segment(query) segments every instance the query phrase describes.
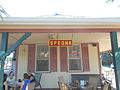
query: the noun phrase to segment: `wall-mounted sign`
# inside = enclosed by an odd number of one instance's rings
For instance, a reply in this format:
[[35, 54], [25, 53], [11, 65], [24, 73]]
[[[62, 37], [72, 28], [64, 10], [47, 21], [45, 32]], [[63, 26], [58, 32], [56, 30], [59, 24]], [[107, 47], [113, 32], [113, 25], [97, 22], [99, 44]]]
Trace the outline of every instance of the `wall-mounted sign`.
[[77, 56], [78, 54], [78, 52], [76, 51], [72, 51], [71, 53], [70, 51], [70, 56]]
[[72, 40], [49, 40], [48, 44], [49, 44], [50, 47], [60, 47], [58, 46], [62, 47], [65, 47], [72, 46]]

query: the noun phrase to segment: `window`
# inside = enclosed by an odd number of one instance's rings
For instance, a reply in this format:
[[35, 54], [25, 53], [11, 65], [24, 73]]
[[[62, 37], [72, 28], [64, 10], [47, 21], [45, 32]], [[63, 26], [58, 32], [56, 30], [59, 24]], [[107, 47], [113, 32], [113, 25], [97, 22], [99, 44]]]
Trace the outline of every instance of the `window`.
[[74, 45], [71, 47], [69, 47], [69, 70], [82, 70], [81, 63], [80, 50], [80, 45]]
[[49, 71], [49, 50], [48, 45], [37, 45], [37, 49], [36, 62], [36, 71]]

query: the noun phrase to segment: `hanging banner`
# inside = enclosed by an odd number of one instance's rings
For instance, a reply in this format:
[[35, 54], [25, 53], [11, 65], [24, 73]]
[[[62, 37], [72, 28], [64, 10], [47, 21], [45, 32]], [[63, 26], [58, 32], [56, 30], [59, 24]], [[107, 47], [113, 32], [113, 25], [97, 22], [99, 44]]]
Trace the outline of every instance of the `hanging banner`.
[[65, 47], [72, 46], [72, 40], [49, 40], [48, 45], [48, 46], [53, 47]]

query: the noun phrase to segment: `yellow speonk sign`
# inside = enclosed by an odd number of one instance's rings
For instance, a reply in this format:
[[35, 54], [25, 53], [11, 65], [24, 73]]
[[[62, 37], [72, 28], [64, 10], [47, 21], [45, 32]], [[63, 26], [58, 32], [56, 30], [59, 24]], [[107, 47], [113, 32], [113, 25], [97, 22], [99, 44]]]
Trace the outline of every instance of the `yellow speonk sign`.
[[48, 46], [53, 47], [65, 47], [72, 46], [72, 40], [49, 40], [48, 45]]

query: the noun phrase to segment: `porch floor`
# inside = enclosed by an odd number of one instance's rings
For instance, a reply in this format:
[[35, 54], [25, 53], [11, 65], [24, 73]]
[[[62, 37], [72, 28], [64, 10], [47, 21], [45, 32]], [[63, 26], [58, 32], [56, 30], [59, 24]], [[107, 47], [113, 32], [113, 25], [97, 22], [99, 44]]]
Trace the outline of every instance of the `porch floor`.
[[[41, 88], [39, 89], [34, 89], [37, 90], [61, 90], [58, 88]], [[110, 90], [117, 90], [114, 88], [112, 86]], [[71, 89], [74, 90], [82, 90], [80, 89]]]
[[34, 89], [37, 90], [61, 90], [57, 88], [41, 88], [39, 89]]
[[[61, 90], [59, 88], [41, 88], [41, 89], [35, 89], [35, 90]], [[79, 89], [72, 89], [72, 90], [79, 90]], [[81, 90], [81, 89], [80, 89]]]
[[34, 89], [37, 90], [61, 90], [58, 88], [41, 88], [39, 89]]

